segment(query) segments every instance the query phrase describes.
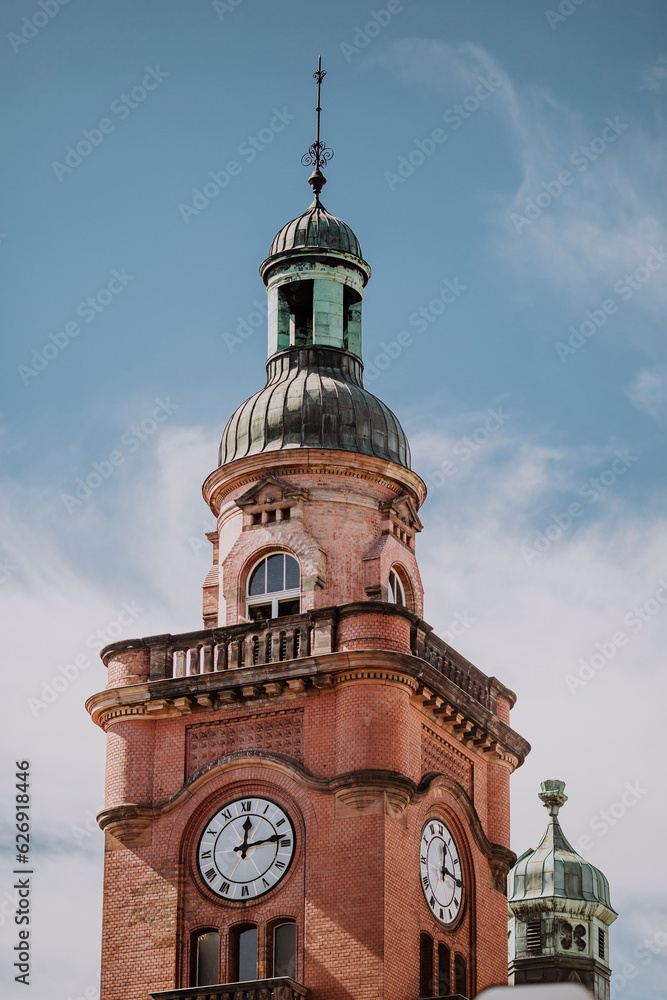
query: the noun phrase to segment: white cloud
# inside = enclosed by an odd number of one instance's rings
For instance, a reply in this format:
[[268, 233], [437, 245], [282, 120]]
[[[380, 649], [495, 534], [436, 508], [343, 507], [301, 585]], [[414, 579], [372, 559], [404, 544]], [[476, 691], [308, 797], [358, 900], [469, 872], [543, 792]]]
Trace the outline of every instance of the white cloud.
[[[481, 45], [472, 43], [453, 44], [414, 38], [398, 42], [374, 60], [405, 81], [436, 89], [447, 103], [461, 99], [467, 88], [472, 92], [479, 76], [491, 73], [503, 83], [484, 109], [502, 120], [512, 138], [511, 147], [520, 168], [521, 180], [515, 193], [489, 196], [493, 203], [491, 252], [507, 262], [519, 287], [535, 290], [535, 277], [569, 298], [575, 309], [593, 307], [608, 296], [614, 283], [643, 265], [652, 248], [667, 246], [667, 231], [662, 212], [662, 180], [666, 168], [664, 136], [648, 137], [637, 120], [627, 118], [620, 108], [611, 106], [599, 121], [585, 120], [580, 111], [563, 103], [545, 89], [525, 84], [515, 84], [498, 60]], [[655, 316], [667, 302], [667, 282], [652, 279], [633, 299], [633, 304]], [[564, 169], [572, 179], [564, 186], [557, 178]], [[662, 65], [660, 61], [652, 78], [661, 77]]]
[[644, 369], [639, 372], [633, 381], [625, 389], [625, 393], [634, 405], [656, 419], [664, 415], [667, 410], [667, 367], [656, 367], [651, 369]]
[[667, 81], [667, 55], [660, 55], [656, 62], [645, 69], [642, 75], [642, 83], [643, 89], [654, 91], [661, 91]]

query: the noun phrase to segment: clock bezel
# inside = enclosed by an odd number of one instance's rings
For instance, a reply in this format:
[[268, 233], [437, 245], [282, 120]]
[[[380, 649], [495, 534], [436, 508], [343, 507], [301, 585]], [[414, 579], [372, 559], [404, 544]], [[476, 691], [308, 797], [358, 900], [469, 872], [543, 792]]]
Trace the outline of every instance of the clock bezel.
[[[469, 891], [469, 881], [465, 856], [461, 849], [462, 839], [452, 827], [451, 821], [431, 812], [422, 824], [419, 838], [418, 859], [419, 879], [422, 893], [428, 912], [441, 928], [449, 932], [455, 930], [462, 920], [466, 910]], [[461, 903], [455, 916], [449, 923], [437, 916], [430, 904], [422, 879], [421, 854], [421, 846], [426, 829], [432, 823], [436, 823], [445, 828], [452, 840], [457, 852], [462, 884], [461, 891]]]
[[[265, 901], [272, 893], [284, 888], [294, 869], [294, 861], [299, 851], [300, 843], [295, 822], [288, 808], [268, 794], [254, 792], [250, 794], [240, 794], [236, 792], [221, 800], [218, 805], [206, 811], [204, 824], [200, 823], [200, 832], [196, 837], [194, 847], [193, 868], [196, 875], [196, 883], [207, 899], [211, 899], [217, 903], [234, 908], [245, 908], [261, 901]], [[217, 815], [231, 804], [248, 799], [263, 800], [279, 808], [286, 818], [292, 831], [293, 849], [285, 870], [275, 884], [257, 895], [240, 899], [230, 899], [216, 892], [207, 882], [200, 867], [199, 850], [208, 826]]]

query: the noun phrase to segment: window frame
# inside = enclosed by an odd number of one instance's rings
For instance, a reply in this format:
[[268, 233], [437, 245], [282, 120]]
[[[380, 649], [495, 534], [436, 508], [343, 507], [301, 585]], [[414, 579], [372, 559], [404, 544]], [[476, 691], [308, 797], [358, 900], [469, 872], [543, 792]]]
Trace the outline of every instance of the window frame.
[[[296, 980], [298, 960], [299, 934], [297, 922], [295, 918], [291, 917], [280, 917], [270, 923], [268, 929], [270, 938], [267, 943], [269, 946], [268, 963], [271, 977], [278, 979], [279, 975], [276, 970], [276, 931], [281, 927], [286, 926], [290, 926], [294, 928], [294, 950], [293, 954], [294, 966], [293, 976], [288, 977]], [[281, 972], [280, 977], [286, 975]]]
[[[277, 549], [265, 553], [250, 566], [245, 578], [244, 595], [245, 617], [247, 621], [252, 621], [251, 608], [271, 604], [271, 614], [269, 620], [281, 617], [279, 613], [279, 602], [290, 600], [299, 602], [299, 611], [294, 613], [301, 614], [302, 572], [300, 562], [293, 553], [285, 549]], [[263, 563], [267, 563], [268, 559], [274, 555], [280, 555], [293, 559], [297, 566], [299, 574], [299, 580], [298, 587], [286, 589], [279, 591], [270, 591], [257, 595], [249, 595], [250, 584], [255, 573]]]
[[[221, 955], [220, 947], [221, 941], [221, 937], [219, 929], [211, 926], [198, 928], [191, 933], [191, 982], [193, 987], [219, 985], [221, 977], [220, 961]], [[200, 939], [209, 934], [215, 934], [217, 937], [217, 977], [215, 983], [200, 983], [199, 946]]]
[[[387, 590], [387, 599], [388, 603], [395, 604], [396, 606], [409, 608], [408, 599], [406, 592], [406, 586], [403, 578], [401, 574], [397, 569], [396, 565], [392, 565], [389, 571]], [[392, 581], [393, 576], [399, 589], [402, 601], [396, 600], [396, 588]]]
[[[232, 978], [231, 982], [252, 982], [258, 980], [259, 972], [259, 948], [260, 940], [259, 929], [259, 924], [248, 921], [236, 925], [230, 928], [229, 935], [229, 967]], [[255, 976], [250, 979], [240, 979], [241, 969], [241, 956], [240, 951], [241, 935], [249, 931], [255, 931]]]

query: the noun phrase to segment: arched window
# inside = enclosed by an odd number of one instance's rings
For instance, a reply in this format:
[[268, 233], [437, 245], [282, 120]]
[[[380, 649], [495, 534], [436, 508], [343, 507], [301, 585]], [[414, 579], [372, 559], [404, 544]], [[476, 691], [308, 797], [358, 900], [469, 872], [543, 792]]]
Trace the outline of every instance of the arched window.
[[217, 931], [198, 932], [194, 937], [193, 944], [193, 978], [195, 986], [217, 985], [219, 981], [219, 935]]
[[444, 944], [439, 942], [437, 950], [438, 961], [437, 982], [437, 995], [443, 997], [449, 995], [451, 991], [450, 958], [450, 949]]
[[402, 582], [397, 572], [393, 569], [389, 572], [388, 589], [388, 602], [407, 607], [405, 595], [405, 590]]
[[420, 982], [419, 995], [422, 998], [433, 997], [433, 939], [427, 934], [423, 933], [420, 935], [419, 950]]
[[235, 928], [231, 936], [232, 958], [231, 964], [235, 982], [257, 981], [258, 937], [256, 925], [245, 925]]
[[456, 954], [454, 961], [454, 977], [455, 981], [454, 992], [466, 997], [467, 983], [467, 964], [465, 959], [461, 954]]
[[248, 577], [246, 601], [247, 617], [253, 621], [261, 621], [292, 614], [300, 614], [300, 568], [296, 559], [287, 553], [279, 552], [264, 557], [252, 570]]
[[272, 939], [272, 971], [273, 977], [287, 977], [295, 979], [296, 971], [296, 924], [292, 921], [278, 923], [273, 928]]

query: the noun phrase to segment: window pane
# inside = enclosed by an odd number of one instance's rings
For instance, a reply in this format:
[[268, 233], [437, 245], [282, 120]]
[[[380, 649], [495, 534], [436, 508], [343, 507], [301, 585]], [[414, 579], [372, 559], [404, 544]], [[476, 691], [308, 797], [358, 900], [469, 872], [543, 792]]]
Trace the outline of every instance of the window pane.
[[299, 614], [300, 608], [300, 602], [298, 598], [296, 599], [278, 601], [278, 616], [282, 616]]
[[394, 573], [390, 572], [389, 576], [388, 587], [388, 603], [396, 603], [394, 588]]
[[238, 981], [242, 982], [247, 981], [252, 981], [257, 979], [257, 927], [251, 927], [239, 933], [237, 939], [237, 943], [238, 953], [237, 957]]
[[445, 996], [449, 995], [451, 991], [450, 978], [450, 951], [445, 944], [438, 944], [438, 988], [437, 992], [439, 996]]
[[296, 954], [296, 925], [292, 923], [285, 923], [277, 926], [274, 931], [273, 977], [280, 977], [284, 976], [294, 979], [296, 970], [295, 966]]
[[267, 593], [272, 593], [284, 590], [283, 576], [284, 568], [284, 554], [280, 553], [271, 555], [267, 558]]
[[196, 986], [217, 985], [219, 980], [218, 970], [219, 936], [217, 932], [208, 932], [198, 936], [196, 944]]
[[420, 937], [420, 997], [433, 997], [433, 942], [429, 935], [423, 934]]
[[467, 987], [467, 969], [466, 962], [463, 956], [457, 954], [455, 957], [454, 967], [455, 979], [455, 992], [465, 996]]
[[287, 554], [285, 557], [285, 590], [295, 589], [300, 586], [300, 569], [297, 560]]
[[272, 616], [272, 606], [271, 602], [266, 604], [252, 605], [248, 607], [248, 616], [251, 621], [264, 621], [269, 620]]
[[255, 596], [260, 595], [266, 592], [265, 581], [265, 576], [266, 562], [262, 561], [255, 569], [251, 576], [248, 588], [248, 594], [251, 596]]

